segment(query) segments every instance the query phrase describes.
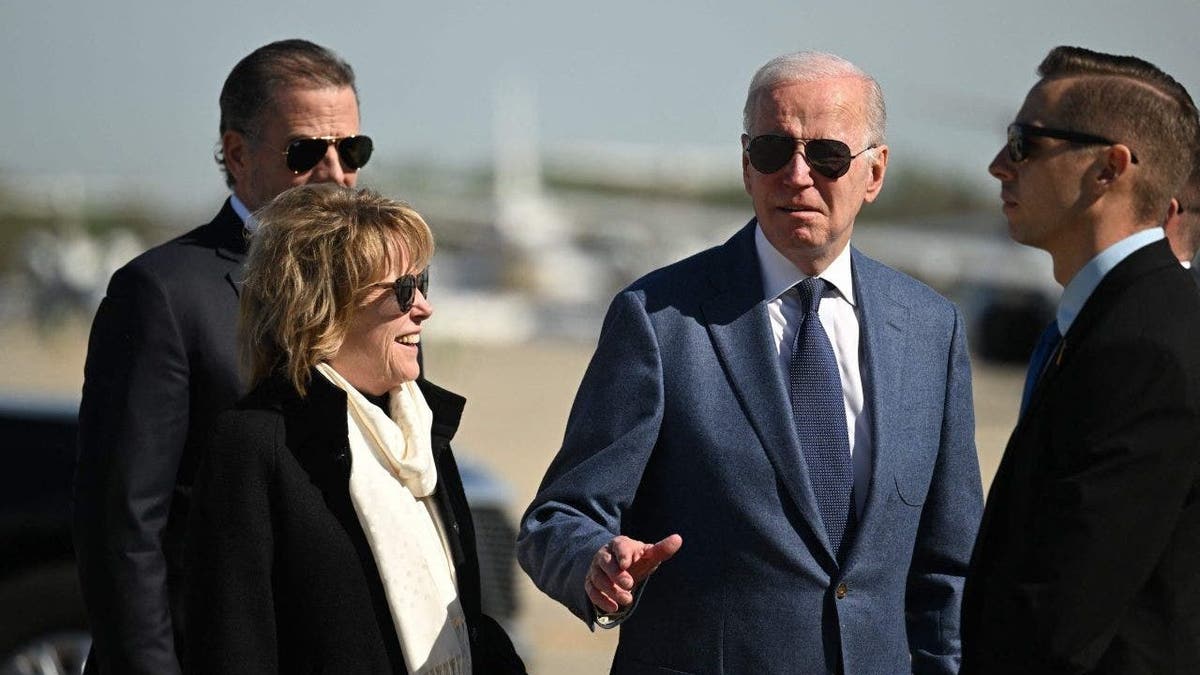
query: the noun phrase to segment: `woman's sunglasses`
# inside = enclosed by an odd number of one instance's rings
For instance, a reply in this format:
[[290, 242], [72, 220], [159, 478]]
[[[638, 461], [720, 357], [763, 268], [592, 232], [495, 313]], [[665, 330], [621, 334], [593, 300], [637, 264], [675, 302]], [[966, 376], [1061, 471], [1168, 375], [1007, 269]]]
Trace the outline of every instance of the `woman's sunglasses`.
[[428, 297], [429, 281], [429, 270], [427, 266], [423, 271], [415, 275], [411, 274], [403, 275], [394, 281], [372, 284], [370, 288], [381, 287], [393, 288], [401, 313], [405, 313], [411, 310], [415, 300], [415, 291], [419, 289], [424, 297]]
[[760, 135], [750, 140], [745, 148], [751, 165], [759, 172], [765, 174], [772, 174], [785, 167], [802, 146], [801, 154], [812, 170], [829, 179], [836, 179], [846, 174], [853, 159], [876, 146], [872, 144], [858, 153], [851, 154], [849, 146], [840, 141], [831, 139], [801, 139], [788, 136], [772, 135]]
[[367, 163], [373, 153], [373, 143], [370, 137], [363, 135], [342, 137], [324, 137], [302, 138], [291, 141], [284, 152], [287, 166], [294, 174], [305, 173], [317, 165], [326, 154], [328, 146], [334, 145], [341, 161], [351, 170], [357, 170]]

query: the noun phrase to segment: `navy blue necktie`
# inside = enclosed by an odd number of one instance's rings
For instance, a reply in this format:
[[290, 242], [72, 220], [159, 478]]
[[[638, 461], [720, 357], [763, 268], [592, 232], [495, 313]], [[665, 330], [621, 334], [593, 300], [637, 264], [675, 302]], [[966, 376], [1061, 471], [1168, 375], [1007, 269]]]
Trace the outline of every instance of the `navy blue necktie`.
[[1024, 385], [1019, 417], [1024, 415], [1038, 381], [1042, 375], [1052, 355], [1060, 344], [1062, 337], [1056, 320], [1051, 322], [1041, 334], [1032, 354]]
[[851, 498], [853, 478], [842, 388], [837, 363], [831, 343], [818, 315], [819, 302], [826, 285], [824, 280], [811, 277], [796, 285], [804, 314], [797, 330], [789, 368], [789, 389], [795, 423], [822, 521], [837, 559], [842, 560], [842, 546], [851, 524]]

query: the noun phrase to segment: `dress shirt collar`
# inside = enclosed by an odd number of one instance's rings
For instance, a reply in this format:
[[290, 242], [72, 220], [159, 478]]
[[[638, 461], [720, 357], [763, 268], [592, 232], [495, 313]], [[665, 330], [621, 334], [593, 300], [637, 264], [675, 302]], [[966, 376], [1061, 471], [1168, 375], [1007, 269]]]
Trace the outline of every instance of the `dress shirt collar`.
[[1129, 255], [1141, 248], [1164, 238], [1164, 231], [1160, 226], [1139, 231], [1110, 246], [1086, 263], [1066, 285], [1057, 310], [1057, 321], [1061, 335], [1066, 335], [1071, 325], [1092, 293], [1108, 273]]
[[247, 233], [253, 234], [257, 227], [257, 223], [253, 218], [249, 210], [237, 196], [236, 194], [231, 194], [230, 200], [232, 208], [242, 221], [245, 229]]
[[[809, 276], [802, 272], [767, 240], [761, 226], [757, 226], [755, 233], [755, 244], [760, 264], [760, 269], [766, 301], [774, 300]], [[850, 246], [847, 245], [828, 267], [816, 276], [830, 283], [851, 306], [856, 306], [852, 279]]]

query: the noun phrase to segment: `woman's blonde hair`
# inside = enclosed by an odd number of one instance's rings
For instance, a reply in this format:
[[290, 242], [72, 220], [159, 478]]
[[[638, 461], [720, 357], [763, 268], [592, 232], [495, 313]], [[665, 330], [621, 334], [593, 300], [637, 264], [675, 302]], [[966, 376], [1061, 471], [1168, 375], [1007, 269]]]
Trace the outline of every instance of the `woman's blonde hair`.
[[254, 215], [257, 224], [248, 255], [245, 279], [240, 295], [239, 352], [251, 389], [276, 371], [282, 373], [302, 395], [306, 392], [312, 366], [332, 358], [341, 346], [355, 311], [366, 297], [372, 283], [383, 281], [397, 255], [403, 257], [408, 268], [397, 273], [412, 273], [425, 269], [435, 249], [432, 234], [422, 217], [405, 203], [385, 198], [374, 192], [324, 184], [295, 187], [281, 194]]

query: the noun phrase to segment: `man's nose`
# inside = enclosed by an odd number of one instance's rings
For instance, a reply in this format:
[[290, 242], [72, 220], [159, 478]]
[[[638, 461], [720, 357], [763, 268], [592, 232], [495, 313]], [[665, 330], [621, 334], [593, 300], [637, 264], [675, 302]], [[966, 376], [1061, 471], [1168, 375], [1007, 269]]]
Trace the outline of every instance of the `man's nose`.
[[813, 181], [812, 170], [806, 158], [803, 153], [802, 149], [797, 148], [788, 162], [780, 171], [787, 182], [802, 185], [811, 185]]
[[999, 180], [1010, 180], [1015, 174], [1014, 167], [1008, 155], [1006, 148], [1001, 148], [988, 166], [989, 173]]
[[334, 183], [348, 187], [352, 186], [355, 172], [347, 171], [340, 158], [335, 144], [329, 144], [321, 160], [312, 170], [309, 182], [318, 183]]

